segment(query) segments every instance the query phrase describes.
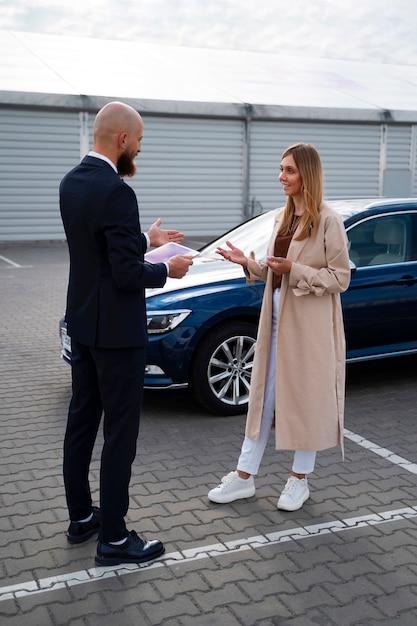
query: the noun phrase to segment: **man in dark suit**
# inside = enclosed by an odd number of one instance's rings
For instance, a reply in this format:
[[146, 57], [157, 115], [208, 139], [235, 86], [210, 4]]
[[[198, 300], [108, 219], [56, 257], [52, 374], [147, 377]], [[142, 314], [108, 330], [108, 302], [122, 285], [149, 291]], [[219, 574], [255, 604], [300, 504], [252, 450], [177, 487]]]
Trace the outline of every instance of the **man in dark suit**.
[[[158, 219], [146, 234], [141, 232], [137, 201], [134, 191], [121, 178], [127, 176], [133, 176], [136, 170], [134, 159], [140, 151], [143, 132], [143, 119], [133, 108], [121, 102], [110, 102], [99, 111], [95, 120], [93, 150], [62, 181], [60, 187], [60, 209], [69, 248], [70, 267], [66, 315], [67, 329], [72, 342], [72, 394], [64, 443], [64, 480], [70, 520], [67, 536], [69, 543], [81, 543], [99, 532], [96, 562], [103, 565], [130, 562], [138, 563], [156, 558], [165, 551], [160, 540], [147, 541], [126, 528], [125, 519], [129, 503], [129, 486], [132, 464], [135, 457], [143, 390], [147, 332], [145, 298], [145, 287], [163, 287], [167, 277], [182, 278], [192, 263], [191, 257], [178, 255], [163, 263], [150, 264], [143, 259], [148, 245], [158, 246], [169, 241], [181, 241], [184, 235], [174, 230], [162, 230]], [[100, 508], [93, 507], [88, 476], [92, 453], [102, 414], [104, 439], [100, 470]]]

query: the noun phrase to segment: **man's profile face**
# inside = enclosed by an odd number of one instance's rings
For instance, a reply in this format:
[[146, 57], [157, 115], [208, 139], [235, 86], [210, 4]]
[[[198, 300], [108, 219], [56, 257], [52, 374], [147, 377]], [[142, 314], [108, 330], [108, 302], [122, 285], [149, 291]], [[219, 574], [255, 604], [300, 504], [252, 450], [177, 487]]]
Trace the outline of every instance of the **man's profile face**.
[[139, 118], [136, 128], [135, 128], [129, 132], [124, 151], [120, 156], [117, 162], [117, 166], [118, 172], [121, 177], [132, 177], [136, 172], [136, 164], [134, 160], [137, 155], [141, 152], [141, 143], [143, 136], [143, 123], [141, 118]]
[[134, 160], [138, 152], [129, 151], [127, 147], [126, 150], [122, 153], [118, 159], [117, 164], [116, 163], [118, 172], [121, 177], [134, 177], [137, 168]]

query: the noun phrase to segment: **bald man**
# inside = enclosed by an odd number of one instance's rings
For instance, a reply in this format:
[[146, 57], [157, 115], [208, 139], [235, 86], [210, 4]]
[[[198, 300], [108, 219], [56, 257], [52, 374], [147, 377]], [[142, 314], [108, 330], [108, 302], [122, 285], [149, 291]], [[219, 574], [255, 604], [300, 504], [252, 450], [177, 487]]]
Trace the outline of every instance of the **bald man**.
[[[73, 544], [83, 543], [95, 534], [99, 534], [95, 561], [101, 565], [114, 565], [127, 562], [139, 563], [157, 558], [165, 551], [160, 540], [146, 541], [133, 530], [127, 530], [125, 520], [128, 509], [131, 468], [135, 456], [143, 391], [147, 330], [145, 288], [164, 286], [167, 276], [180, 279], [186, 274], [192, 262], [191, 257], [179, 255], [164, 263], [152, 264], [144, 261], [144, 255], [149, 245], [158, 246], [169, 241], [181, 242], [183, 234], [176, 230], [161, 230], [159, 218], [146, 234], [141, 232], [137, 200], [132, 188], [124, 182], [123, 177], [132, 177], [136, 171], [135, 157], [140, 153], [143, 134], [143, 120], [136, 110], [122, 102], [110, 102], [99, 111], [95, 120], [93, 149], [82, 162], [65, 176], [60, 185], [60, 210], [69, 248], [70, 268], [65, 319], [72, 346], [72, 393], [64, 442], [64, 480], [70, 523], [67, 533], [67, 540]], [[104, 440], [100, 468], [100, 507], [93, 506], [89, 480], [89, 470], [95, 441], [102, 415]]]

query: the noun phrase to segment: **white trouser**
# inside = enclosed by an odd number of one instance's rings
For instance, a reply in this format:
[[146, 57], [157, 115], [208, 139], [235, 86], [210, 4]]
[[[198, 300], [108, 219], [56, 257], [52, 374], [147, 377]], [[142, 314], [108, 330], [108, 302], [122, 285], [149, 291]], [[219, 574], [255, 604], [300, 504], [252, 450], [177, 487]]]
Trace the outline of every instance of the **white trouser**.
[[[269, 436], [274, 418], [275, 412], [276, 359], [276, 339], [280, 290], [275, 288], [273, 296], [272, 326], [271, 335], [270, 356], [267, 383], [266, 385], [259, 440], [257, 442], [245, 437], [237, 466], [238, 470], [254, 475], [258, 473], [259, 468]], [[316, 453], [315, 451], [295, 451], [292, 469], [293, 472], [300, 474], [309, 474], [314, 470]]]

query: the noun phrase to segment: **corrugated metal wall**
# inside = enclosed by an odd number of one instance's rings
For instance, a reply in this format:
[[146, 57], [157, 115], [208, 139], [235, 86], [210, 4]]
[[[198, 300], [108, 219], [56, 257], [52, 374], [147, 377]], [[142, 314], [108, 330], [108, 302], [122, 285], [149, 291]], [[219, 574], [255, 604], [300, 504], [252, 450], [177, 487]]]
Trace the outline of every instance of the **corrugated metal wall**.
[[412, 190], [411, 194], [413, 197], [417, 197], [417, 125], [412, 126], [412, 154], [411, 158], [412, 176]]
[[364, 197], [379, 196], [379, 178], [381, 131], [381, 125], [302, 122], [253, 122], [251, 132], [251, 159], [250, 194], [252, 203], [256, 210], [261, 205], [264, 210], [285, 204], [285, 198], [278, 180], [281, 154], [289, 146], [298, 142], [312, 143], [319, 151], [323, 165], [325, 197], [348, 196]]
[[244, 128], [242, 121], [232, 120], [171, 118], [155, 118], [144, 116], [145, 129], [141, 155], [137, 159], [138, 171], [136, 177], [129, 182], [138, 194], [142, 224], [146, 227], [159, 216], [165, 226], [179, 228], [188, 235], [221, 233], [242, 221], [243, 188], [242, 161]]
[[[134, 178], [125, 180], [135, 191], [138, 198], [142, 228], [147, 229], [159, 216], [166, 228], [178, 228], [188, 235], [198, 235], [204, 233], [213, 233], [213, 223], [217, 232], [222, 232], [242, 221], [243, 184], [242, 161], [244, 127], [242, 121], [195, 118], [154, 117], [144, 114], [144, 138], [142, 142], [142, 153], [136, 158], [137, 172]], [[87, 117], [84, 141], [92, 148], [94, 116]]]
[[417, 192], [415, 184], [416, 139], [416, 126], [410, 125], [403, 125], [393, 126], [391, 125], [386, 127], [386, 153], [383, 186], [382, 191], [383, 195], [392, 196], [413, 195]]
[[43, 111], [24, 111], [5, 109], [0, 112], [0, 240], [18, 240], [57, 239], [64, 237], [58, 206], [58, 188], [59, 182], [68, 169], [79, 161], [79, 113], [70, 113]]
[[[144, 116], [145, 128], [142, 153], [137, 159], [138, 170], [135, 177], [127, 181], [138, 195], [142, 226], [145, 230], [158, 217], [162, 218], [164, 226], [179, 228], [189, 236], [220, 233], [242, 221], [243, 186], [242, 163], [244, 124], [238, 120], [194, 119]], [[66, 173], [79, 162], [80, 158], [92, 145], [94, 114], [13, 110], [0, 110], [0, 240], [62, 239], [64, 235], [59, 215], [58, 196], [59, 182]]]
[[[280, 155], [287, 146], [298, 141], [312, 142], [319, 151], [323, 160], [326, 197], [396, 195], [417, 195], [417, 126], [409, 124], [389, 124], [252, 120], [247, 135], [244, 120], [144, 114], [145, 129], [141, 155], [137, 159], [138, 173], [130, 182], [138, 196], [142, 226], [145, 230], [158, 217], [162, 217], [164, 226], [178, 228], [190, 236], [215, 236], [242, 222], [246, 215], [282, 205], [285, 201], [278, 179]], [[79, 162], [80, 157], [91, 147], [94, 115], [76, 111], [72, 112], [0, 108], [0, 241], [14, 240], [62, 239], [64, 235], [60, 220], [58, 202], [58, 186], [63, 175]], [[249, 167], [246, 171], [247, 148], [249, 151]], [[247, 188], [249, 205], [245, 208]]]

